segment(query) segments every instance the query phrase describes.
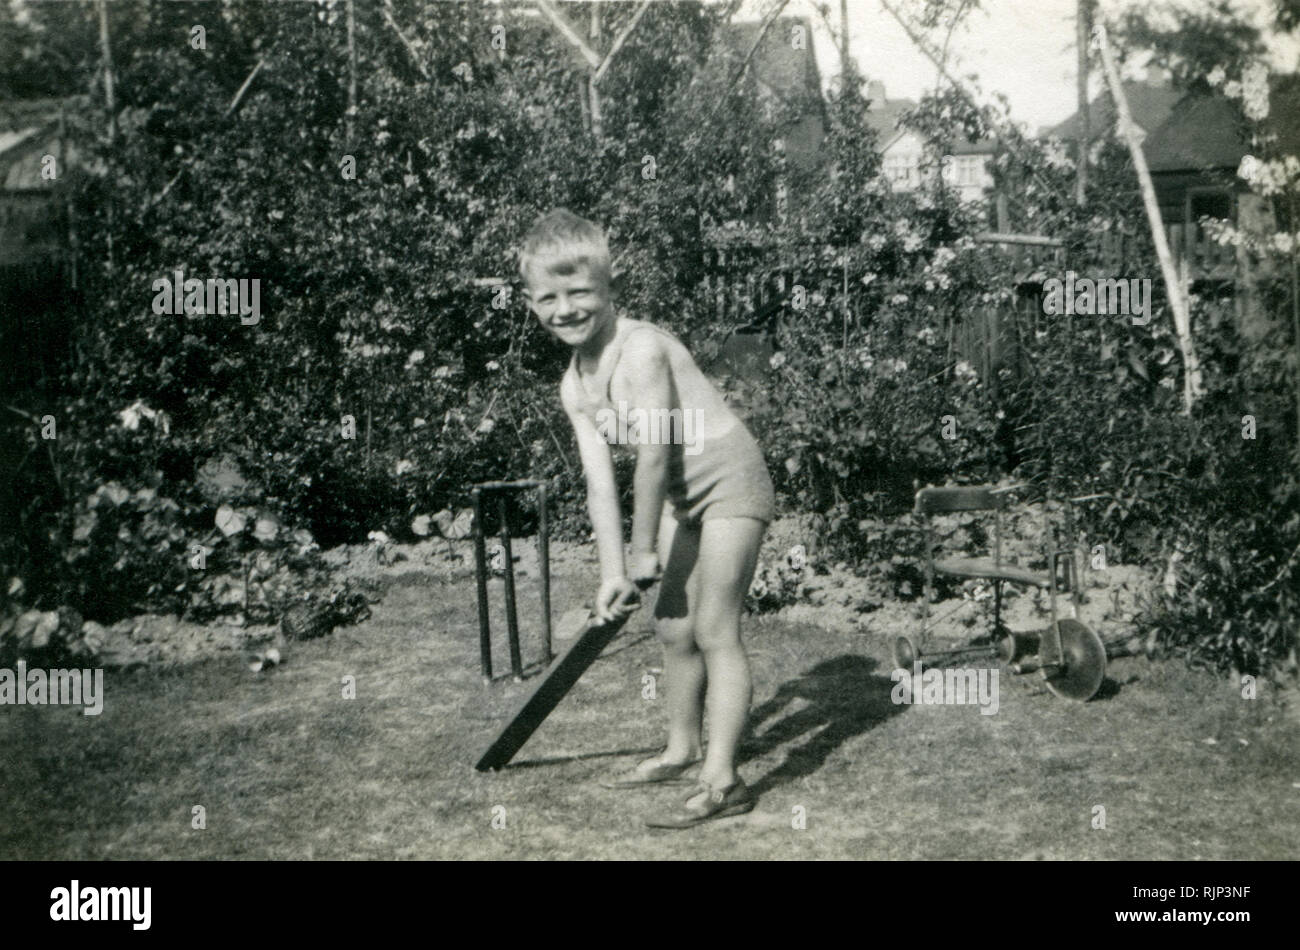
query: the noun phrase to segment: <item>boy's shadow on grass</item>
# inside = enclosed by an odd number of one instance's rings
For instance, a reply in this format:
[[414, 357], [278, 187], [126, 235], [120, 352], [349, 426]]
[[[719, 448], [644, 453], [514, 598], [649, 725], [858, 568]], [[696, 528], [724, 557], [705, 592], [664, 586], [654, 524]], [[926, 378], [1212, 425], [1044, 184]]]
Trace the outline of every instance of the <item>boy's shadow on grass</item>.
[[[780, 686], [776, 694], [753, 711], [750, 718], [750, 734], [739, 750], [742, 762], [767, 754], [782, 744], [807, 736], [803, 743], [788, 751], [783, 762], [750, 786], [757, 793], [761, 793], [778, 785], [816, 772], [834, 750], [846, 741], [867, 731], [906, 709], [906, 705], [892, 703], [891, 692], [896, 684], [889, 676], [876, 673], [878, 661], [858, 655], [842, 655], [825, 661]], [[776, 718], [795, 699], [808, 699], [809, 705], [782, 718]], [[764, 724], [770, 721], [770, 725], [759, 734]]]

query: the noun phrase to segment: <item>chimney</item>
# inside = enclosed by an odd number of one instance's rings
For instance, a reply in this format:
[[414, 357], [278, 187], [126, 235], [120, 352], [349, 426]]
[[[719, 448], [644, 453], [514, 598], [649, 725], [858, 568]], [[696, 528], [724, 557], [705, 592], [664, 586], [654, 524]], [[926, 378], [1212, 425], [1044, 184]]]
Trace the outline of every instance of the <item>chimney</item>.
[[886, 101], [886, 93], [883, 81], [873, 80], [868, 83], [867, 97], [873, 105], [883, 105]]

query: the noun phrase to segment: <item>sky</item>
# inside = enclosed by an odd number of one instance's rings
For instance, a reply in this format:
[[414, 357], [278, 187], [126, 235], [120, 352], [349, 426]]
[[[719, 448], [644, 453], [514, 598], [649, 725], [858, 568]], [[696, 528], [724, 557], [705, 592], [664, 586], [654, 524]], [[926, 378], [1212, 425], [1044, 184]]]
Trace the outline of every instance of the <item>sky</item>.
[[[1075, 0], [983, 0], [952, 37], [948, 53], [954, 74], [961, 76], [975, 74], [984, 93], [1003, 92], [1011, 102], [1012, 118], [1027, 125], [1032, 132], [1064, 120], [1075, 111]], [[936, 70], [878, 0], [847, 0], [851, 54], [867, 78], [884, 82], [887, 98], [916, 98], [936, 85]], [[813, 23], [818, 64], [824, 77], [838, 73], [838, 52], [813, 0], [791, 0], [783, 15], [805, 17]], [[1300, 59], [1295, 38], [1276, 40], [1273, 59], [1276, 67], [1293, 70]], [[773, 0], [746, 0], [739, 18], [759, 19]], [[1261, 0], [1232, 0], [1245, 15], [1262, 16], [1267, 7]], [[1102, 0], [1102, 9], [1112, 16], [1134, 0]], [[1161, 6], [1205, 7], [1205, 0], [1164, 0]], [[825, 0], [838, 30], [840, 0]], [[1125, 75], [1140, 78], [1144, 71], [1139, 63]], [[1100, 76], [1092, 76], [1092, 96], [1100, 90]], [[909, 6], [909, 0], [891, 0], [896, 8]], [[1141, 0], [1143, 8], [1155, 6], [1147, 0]]]

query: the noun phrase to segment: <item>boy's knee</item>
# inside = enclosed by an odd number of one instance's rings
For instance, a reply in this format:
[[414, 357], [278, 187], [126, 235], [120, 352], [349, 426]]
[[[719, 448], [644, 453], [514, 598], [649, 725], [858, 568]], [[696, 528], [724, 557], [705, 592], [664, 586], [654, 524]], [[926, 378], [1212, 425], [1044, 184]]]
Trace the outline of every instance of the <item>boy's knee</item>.
[[715, 651], [726, 651], [742, 648], [738, 623], [728, 624], [726, 622], [712, 625], [706, 628], [702, 626], [695, 639], [699, 649], [706, 654]]
[[695, 640], [701, 650], [707, 652], [711, 650], [732, 648], [740, 644], [740, 618], [738, 613], [723, 609], [704, 609], [698, 618]]
[[655, 631], [658, 638], [666, 647], [677, 649], [694, 649], [694, 637], [693, 624], [689, 617], [677, 618], [670, 618], [660, 617], [655, 619]]

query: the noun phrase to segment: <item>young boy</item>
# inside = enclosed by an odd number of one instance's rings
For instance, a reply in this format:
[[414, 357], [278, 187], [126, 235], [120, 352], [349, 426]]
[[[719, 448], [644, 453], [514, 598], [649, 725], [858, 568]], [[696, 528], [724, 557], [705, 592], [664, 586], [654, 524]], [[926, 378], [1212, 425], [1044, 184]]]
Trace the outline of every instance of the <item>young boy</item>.
[[[774, 491], [759, 447], [675, 336], [651, 324], [616, 315], [611, 301], [609, 247], [599, 226], [559, 208], [541, 217], [525, 238], [519, 263], [530, 305], [543, 327], [574, 350], [560, 387], [561, 401], [575, 431], [584, 470], [602, 580], [593, 606], [598, 617], [608, 620], [631, 611], [636, 589], [660, 580], [655, 612], [656, 632], [663, 645], [669, 731], [665, 750], [605, 785], [616, 789], [663, 782], [682, 785], [686, 771], [701, 759], [705, 685], [710, 726], [708, 747], [692, 791], [672, 811], [646, 819], [651, 827], [681, 828], [751, 810], [755, 799], [736, 771], [736, 749], [746, 723], [752, 691], [749, 663], [740, 641], [740, 616], [766, 526], [774, 516]], [[610, 445], [624, 439], [636, 452], [631, 558], [625, 562], [621, 516]], [[664, 433], [664, 419], [677, 425]]]

